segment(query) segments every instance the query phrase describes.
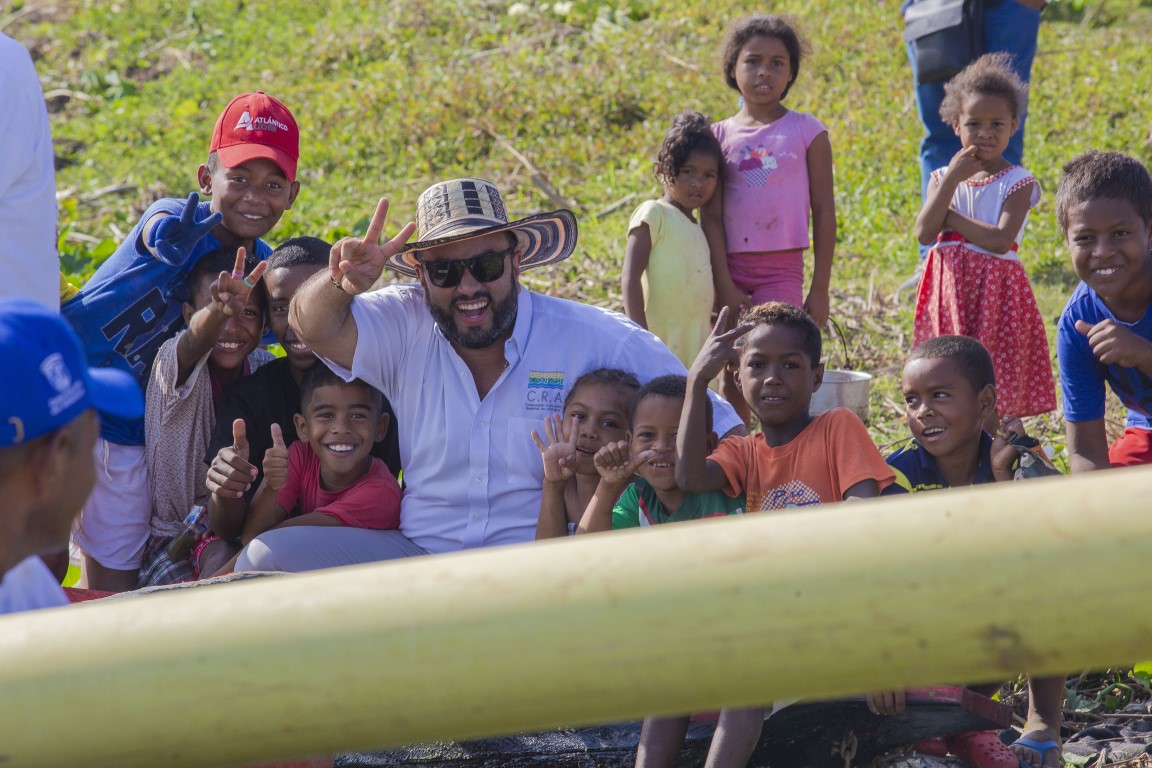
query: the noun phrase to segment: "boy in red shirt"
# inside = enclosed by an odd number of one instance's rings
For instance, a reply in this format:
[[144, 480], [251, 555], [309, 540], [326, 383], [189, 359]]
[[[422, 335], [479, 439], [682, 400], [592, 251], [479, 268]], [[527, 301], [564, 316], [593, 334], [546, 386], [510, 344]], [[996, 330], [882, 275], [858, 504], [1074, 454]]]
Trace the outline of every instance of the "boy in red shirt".
[[[384, 462], [370, 455], [371, 447], [387, 433], [390, 418], [383, 411], [382, 394], [362, 381], [345, 382], [321, 363], [306, 371], [301, 384], [301, 413], [296, 414], [295, 423], [300, 439], [285, 449], [279, 424], [272, 424], [273, 447], [266, 451], [263, 462], [264, 480], [253, 502], [240, 539], [247, 546], [260, 534], [277, 527], [305, 525], [316, 526], [344, 526], [382, 530], [399, 528], [401, 487]], [[247, 570], [247, 547], [239, 556], [236, 570]]]

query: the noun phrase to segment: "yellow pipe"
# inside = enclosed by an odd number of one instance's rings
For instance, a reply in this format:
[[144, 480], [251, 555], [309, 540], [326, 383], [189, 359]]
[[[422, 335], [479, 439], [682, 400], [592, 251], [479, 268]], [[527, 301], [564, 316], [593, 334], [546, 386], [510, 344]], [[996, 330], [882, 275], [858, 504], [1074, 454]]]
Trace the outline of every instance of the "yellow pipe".
[[1146, 508], [1152, 470], [1139, 469], [809, 510], [694, 523], [346, 569], [0, 619], [0, 762], [7, 766], [209, 766], [505, 733], [800, 697], [829, 697], [884, 687], [1005, 679], [1022, 672], [1051, 673], [1129, 663], [1152, 653], [1152, 516]]

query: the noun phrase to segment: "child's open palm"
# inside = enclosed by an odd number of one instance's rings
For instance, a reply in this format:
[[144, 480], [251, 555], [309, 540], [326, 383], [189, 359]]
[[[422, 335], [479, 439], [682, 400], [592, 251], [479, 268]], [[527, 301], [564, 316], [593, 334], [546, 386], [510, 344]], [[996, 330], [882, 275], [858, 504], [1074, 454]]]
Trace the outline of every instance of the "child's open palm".
[[532, 430], [531, 436], [542, 454], [546, 482], [564, 482], [575, 475], [574, 467], [577, 459], [574, 438], [578, 431], [578, 421], [575, 416], [566, 424], [560, 414], [553, 414], [544, 419], [545, 436], [543, 440], [536, 430]]
[[607, 443], [598, 450], [593, 459], [594, 464], [603, 481], [612, 485], [623, 485], [633, 477], [638, 467], [654, 458], [658, 452], [652, 449], [646, 450], [635, 456], [631, 453], [628, 440]]
[[415, 230], [415, 224], [410, 222], [394, 237], [381, 246], [379, 242], [383, 231], [389, 205], [387, 198], [381, 198], [363, 238], [347, 237], [338, 241], [331, 249], [329, 268], [330, 279], [349, 295], [356, 295], [369, 290], [380, 276], [389, 258], [399, 252]]
[[222, 272], [209, 288], [212, 310], [228, 317], [239, 316], [243, 311], [255, 286], [262, 277], [267, 268], [267, 263], [261, 260], [247, 277], [244, 273], [246, 250], [241, 246], [237, 251], [235, 263], [232, 273]]

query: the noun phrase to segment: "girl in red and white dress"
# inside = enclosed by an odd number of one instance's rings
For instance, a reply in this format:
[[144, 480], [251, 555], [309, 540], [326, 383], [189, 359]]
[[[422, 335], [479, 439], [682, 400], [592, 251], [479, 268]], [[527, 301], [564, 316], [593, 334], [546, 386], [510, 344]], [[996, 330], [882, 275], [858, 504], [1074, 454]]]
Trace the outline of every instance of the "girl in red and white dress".
[[1017, 252], [1030, 209], [1039, 201], [1040, 188], [1030, 172], [1003, 159], [1003, 152], [1018, 127], [1027, 87], [1011, 69], [1007, 54], [986, 54], [972, 63], [947, 84], [940, 115], [960, 136], [962, 148], [946, 167], [932, 172], [925, 203], [914, 225], [918, 241], [931, 245], [917, 293], [914, 346], [939, 335], [958, 334], [976, 338], [990, 351], [995, 369], [998, 415], [1030, 416], [1055, 410], [1056, 404], [1052, 365], [1044, 326], [1032, 289]]

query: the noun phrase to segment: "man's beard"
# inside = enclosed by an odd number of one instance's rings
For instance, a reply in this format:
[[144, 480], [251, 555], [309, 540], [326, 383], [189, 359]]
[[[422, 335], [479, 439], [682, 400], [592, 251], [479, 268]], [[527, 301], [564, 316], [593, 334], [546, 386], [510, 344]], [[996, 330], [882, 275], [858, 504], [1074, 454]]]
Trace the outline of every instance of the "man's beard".
[[510, 332], [515, 323], [517, 312], [517, 296], [515, 292], [511, 293], [501, 302], [497, 302], [486, 292], [480, 292], [471, 296], [456, 299], [454, 303], [464, 303], [483, 298], [488, 299], [492, 315], [492, 325], [487, 329], [480, 327], [459, 328], [456, 324], [451, 309], [443, 309], [428, 301], [428, 310], [444, 335], [448, 340], [467, 349], [483, 349], [492, 345]]

